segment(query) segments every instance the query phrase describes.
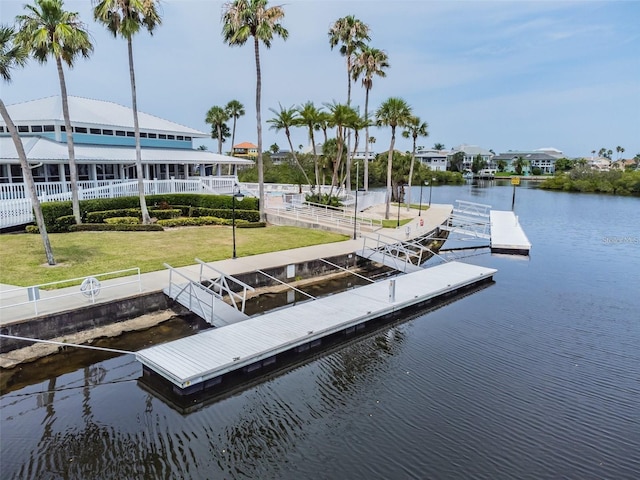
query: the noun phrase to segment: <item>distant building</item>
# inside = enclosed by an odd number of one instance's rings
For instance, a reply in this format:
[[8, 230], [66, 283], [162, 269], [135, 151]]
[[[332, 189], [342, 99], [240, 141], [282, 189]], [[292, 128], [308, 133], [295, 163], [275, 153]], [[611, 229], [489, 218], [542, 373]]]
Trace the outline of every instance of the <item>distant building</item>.
[[446, 171], [449, 164], [447, 160], [447, 156], [449, 152], [446, 150], [422, 149], [416, 152], [416, 160], [420, 161], [424, 165], [428, 167], [434, 171]]
[[587, 160], [587, 164], [591, 169], [601, 171], [608, 171], [611, 169], [612, 163], [610, 159], [605, 157], [598, 157]]
[[243, 142], [233, 146], [232, 154], [234, 157], [247, 158], [254, 158], [258, 156], [258, 147], [250, 142]]
[[279, 165], [285, 163], [287, 163], [292, 159], [292, 155], [291, 151], [287, 150], [279, 150], [278, 152], [270, 154], [270, 157], [274, 165]]
[[540, 150], [534, 151], [510, 151], [503, 153], [501, 153], [493, 158], [493, 160], [497, 165], [500, 161], [504, 161], [506, 164], [504, 171], [514, 173], [516, 172], [515, 163], [518, 158], [522, 157], [527, 163], [522, 169], [523, 174], [530, 174], [534, 168], [539, 169], [542, 174], [553, 174], [555, 171], [555, 163], [557, 159], [561, 157], [544, 153]]
[[494, 156], [493, 152], [487, 150], [475, 145], [469, 145], [463, 144], [453, 148], [448, 152], [447, 157], [448, 164], [451, 165], [451, 160], [456, 153], [461, 152], [464, 154], [462, 170], [471, 171], [472, 169], [473, 160], [479, 155], [481, 156], [482, 160], [486, 162], [486, 169], [491, 170], [496, 170], [496, 164], [493, 160]]

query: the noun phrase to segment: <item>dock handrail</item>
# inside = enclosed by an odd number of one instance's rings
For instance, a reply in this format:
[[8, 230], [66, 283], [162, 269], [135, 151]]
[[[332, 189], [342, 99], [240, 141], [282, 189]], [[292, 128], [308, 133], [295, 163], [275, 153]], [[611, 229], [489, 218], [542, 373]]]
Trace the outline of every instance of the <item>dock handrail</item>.
[[[209, 318], [213, 318], [215, 303], [212, 299], [211, 303], [207, 303], [196, 294], [194, 289], [199, 289], [207, 293], [206, 298], [214, 298], [214, 292], [198, 282], [194, 281], [190, 278], [168, 264], [164, 263], [163, 266], [169, 270], [169, 288], [171, 292], [173, 286], [180, 289], [174, 297], [175, 299], [183, 292], [188, 291], [189, 295], [189, 301], [187, 307], [190, 311], [193, 311], [193, 298], [195, 298], [202, 312], [206, 314], [206, 310], [210, 310], [210, 314]], [[174, 273], [187, 281], [187, 283], [183, 286], [173, 281], [173, 275]], [[203, 304], [208, 309], [203, 308]]]
[[[211, 290], [222, 299], [222, 292], [226, 292], [228, 294], [233, 306], [237, 310], [244, 312], [246, 301], [246, 295], [247, 291], [255, 291], [255, 288], [237, 279], [218, 270], [200, 259], [195, 258], [196, 262], [200, 264], [200, 268], [199, 281], [202, 282], [204, 280], [208, 281], [212, 284], [208, 287]], [[214, 280], [213, 278], [205, 277], [203, 273], [205, 267], [217, 273], [218, 274], [218, 278]], [[227, 280], [230, 280], [234, 283], [242, 287], [243, 290], [242, 295], [232, 290]], [[236, 298], [241, 301], [241, 308], [239, 309], [236, 303]], [[216, 285], [220, 291], [216, 292], [211, 286]]]

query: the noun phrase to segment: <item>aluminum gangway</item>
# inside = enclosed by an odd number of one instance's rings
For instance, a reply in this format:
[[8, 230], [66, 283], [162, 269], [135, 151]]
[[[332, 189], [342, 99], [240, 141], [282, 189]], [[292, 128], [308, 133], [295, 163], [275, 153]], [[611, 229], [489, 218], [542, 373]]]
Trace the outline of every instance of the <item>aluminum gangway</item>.
[[[216, 327], [220, 327], [242, 321], [250, 318], [244, 312], [246, 301], [247, 291], [254, 291], [254, 288], [229, 275], [222, 272], [196, 258], [196, 262], [200, 263], [200, 272], [198, 280], [191, 279], [183, 273], [167, 264], [163, 265], [170, 270], [169, 286], [163, 290], [165, 294], [203, 319], [208, 323]], [[210, 270], [216, 275], [205, 275]], [[226, 296], [228, 302], [224, 301]]]
[[451, 214], [447, 220], [446, 224], [441, 226], [440, 228], [447, 231], [467, 236], [490, 240], [491, 238], [491, 228], [490, 213], [491, 205], [483, 204], [472, 202], [456, 200], [456, 205], [453, 209]]
[[357, 255], [363, 258], [374, 261], [402, 272], [408, 273], [422, 270], [421, 265], [435, 254], [444, 260], [445, 259], [429, 248], [421, 243], [426, 240], [442, 240], [441, 238], [429, 235], [409, 240], [402, 240], [381, 234], [378, 234], [373, 237], [363, 236], [363, 249], [356, 251]]

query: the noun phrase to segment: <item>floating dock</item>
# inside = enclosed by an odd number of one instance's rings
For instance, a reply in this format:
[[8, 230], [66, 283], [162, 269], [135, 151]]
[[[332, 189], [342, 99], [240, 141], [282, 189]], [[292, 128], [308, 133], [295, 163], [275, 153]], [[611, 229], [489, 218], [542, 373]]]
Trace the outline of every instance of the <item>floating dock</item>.
[[494, 274], [498, 270], [456, 262], [450, 262], [358, 288], [274, 311], [188, 337], [138, 351], [135, 358], [143, 364], [144, 375], [163, 378], [172, 384], [174, 393], [184, 396], [224, 387], [225, 376], [255, 372], [278, 364], [288, 356], [300, 354], [319, 347], [331, 337], [349, 335], [365, 328], [366, 323], [411, 307], [420, 306], [478, 285], [491, 282]]
[[521, 255], [529, 255], [531, 244], [519, 223], [518, 218], [513, 211], [500, 211], [490, 210], [491, 238], [490, 248], [492, 253], [501, 253]]

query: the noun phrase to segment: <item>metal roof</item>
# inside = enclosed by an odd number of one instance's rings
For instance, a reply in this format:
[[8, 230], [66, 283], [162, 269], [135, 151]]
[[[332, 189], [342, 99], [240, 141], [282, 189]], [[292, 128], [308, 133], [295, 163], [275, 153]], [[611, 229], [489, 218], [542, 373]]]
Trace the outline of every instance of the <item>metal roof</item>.
[[[112, 102], [73, 96], [68, 96], [70, 119], [73, 125], [82, 125], [130, 129], [134, 129], [132, 109]], [[7, 106], [10, 116], [15, 124], [25, 123], [51, 123], [64, 124], [61, 96], [52, 96]], [[163, 132], [208, 138], [210, 134], [142, 112], [138, 111], [139, 126], [141, 130]], [[4, 122], [0, 120], [0, 124], [4, 125]]]
[[[186, 149], [154, 148], [144, 147], [141, 150], [143, 163], [177, 163], [200, 164], [221, 164], [254, 165], [253, 160], [222, 155], [204, 150]], [[125, 163], [134, 163], [136, 158], [135, 147], [75, 144], [74, 149], [76, 161], [86, 163], [110, 162]], [[41, 137], [31, 136], [22, 138], [28, 161], [68, 162], [69, 157], [67, 144], [54, 141]], [[18, 162], [18, 156], [12, 138], [8, 136], [0, 136], [0, 162]]]

